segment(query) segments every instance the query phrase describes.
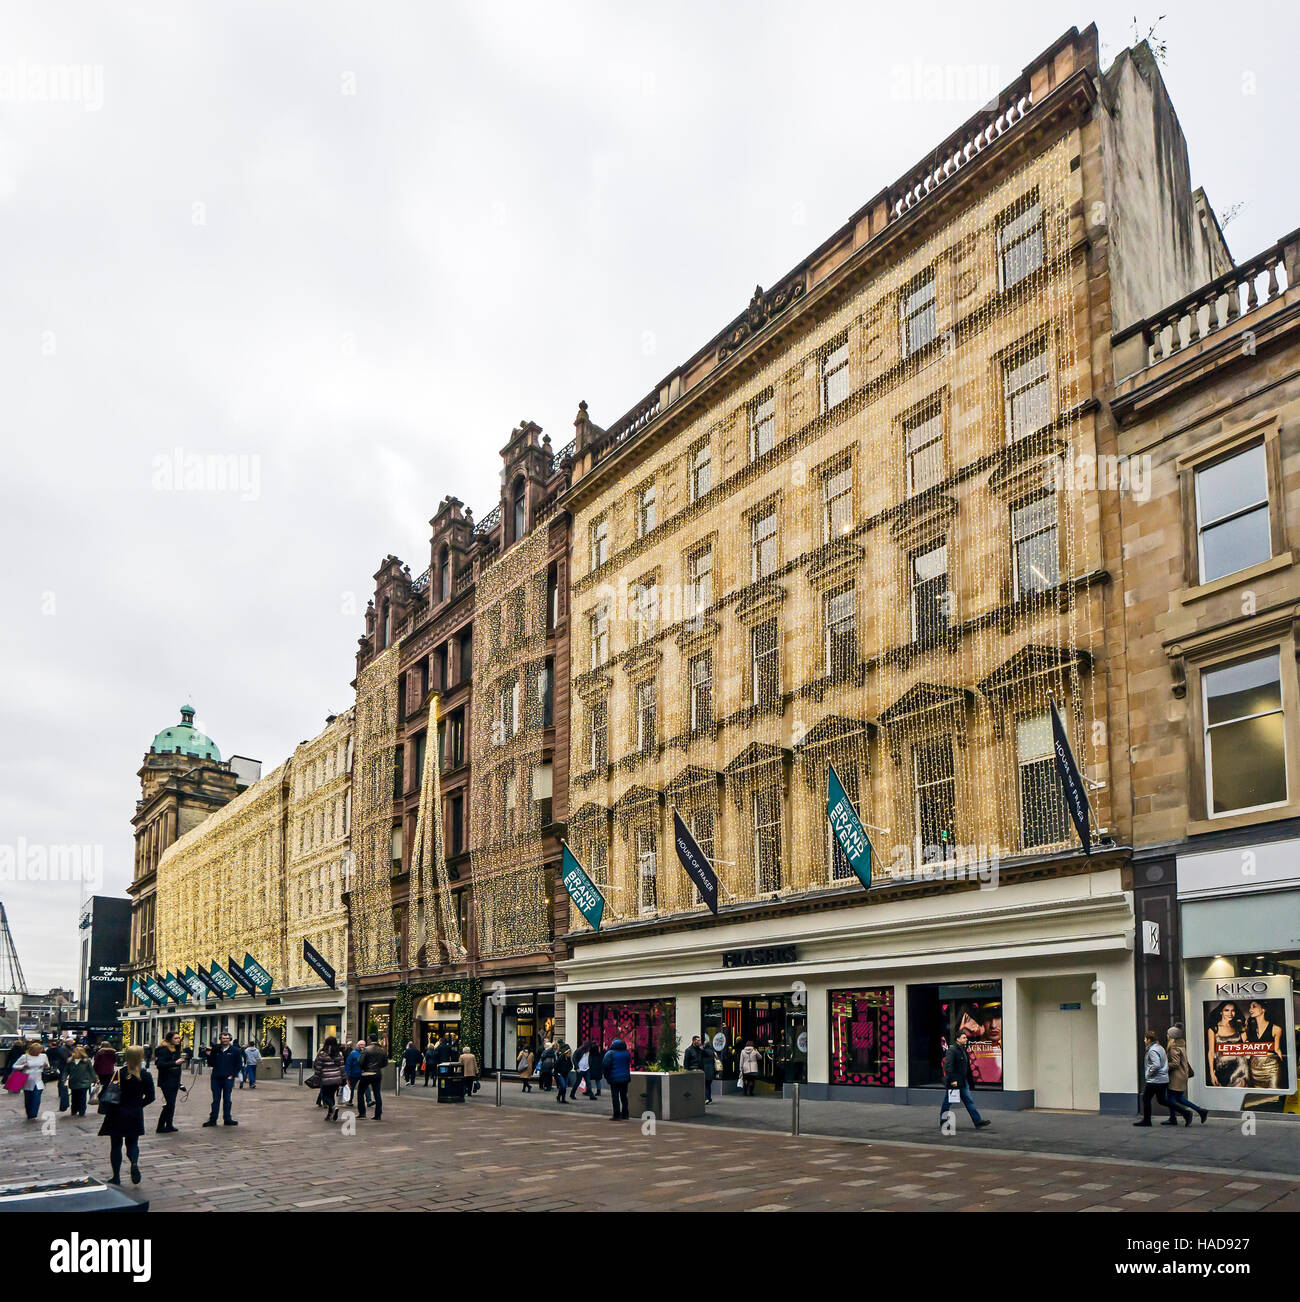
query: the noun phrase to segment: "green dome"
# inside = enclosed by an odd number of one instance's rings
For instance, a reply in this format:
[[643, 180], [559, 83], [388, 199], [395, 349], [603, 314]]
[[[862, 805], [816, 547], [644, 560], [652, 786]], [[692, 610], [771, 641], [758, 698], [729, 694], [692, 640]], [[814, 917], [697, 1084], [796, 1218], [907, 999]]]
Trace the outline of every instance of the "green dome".
[[150, 747], [151, 753], [170, 754], [178, 750], [187, 755], [220, 762], [221, 758], [218, 749], [211, 739], [193, 727], [194, 707], [187, 704], [180, 709], [182, 723], [164, 729], [155, 736]]

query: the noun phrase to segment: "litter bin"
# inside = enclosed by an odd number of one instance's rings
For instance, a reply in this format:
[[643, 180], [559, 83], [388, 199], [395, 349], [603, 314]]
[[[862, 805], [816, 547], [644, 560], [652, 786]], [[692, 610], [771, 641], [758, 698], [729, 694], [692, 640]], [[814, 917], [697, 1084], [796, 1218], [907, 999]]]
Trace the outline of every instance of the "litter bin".
[[441, 1103], [464, 1102], [464, 1080], [462, 1067], [459, 1062], [445, 1062], [438, 1065], [437, 1086], [437, 1101]]

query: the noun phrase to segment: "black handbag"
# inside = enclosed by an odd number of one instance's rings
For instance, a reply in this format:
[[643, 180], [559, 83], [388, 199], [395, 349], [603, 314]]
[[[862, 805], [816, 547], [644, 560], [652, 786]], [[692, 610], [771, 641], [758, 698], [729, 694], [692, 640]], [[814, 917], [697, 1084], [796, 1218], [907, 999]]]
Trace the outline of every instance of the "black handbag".
[[97, 1111], [102, 1114], [107, 1113], [111, 1108], [121, 1105], [121, 1088], [119, 1078], [116, 1074], [101, 1088]]

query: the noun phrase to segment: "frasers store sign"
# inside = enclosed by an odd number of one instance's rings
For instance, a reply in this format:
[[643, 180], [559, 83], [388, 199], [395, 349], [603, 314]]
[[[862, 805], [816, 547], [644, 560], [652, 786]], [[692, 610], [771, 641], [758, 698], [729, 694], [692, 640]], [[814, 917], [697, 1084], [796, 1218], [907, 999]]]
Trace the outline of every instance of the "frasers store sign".
[[797, 958], [797, 950], [794, 944], [787, 945], [729, 951], [722, 952], [722, 967], [729, 968], [782, 964], [795, 962]]

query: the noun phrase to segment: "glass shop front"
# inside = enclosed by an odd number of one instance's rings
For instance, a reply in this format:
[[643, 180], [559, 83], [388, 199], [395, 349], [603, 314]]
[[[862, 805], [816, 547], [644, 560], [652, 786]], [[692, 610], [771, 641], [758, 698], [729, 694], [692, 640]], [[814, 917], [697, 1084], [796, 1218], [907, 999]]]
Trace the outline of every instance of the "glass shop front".
[[484, 998], [483, 1013], [484, 1041], [483, 1070], [514, 1072], [517, 1068], [520, 1054], [527, 1048], [536, 1058], [544, 1042], [555, 1040], [555, 995], [553, 990], [530, 990], [519, 992], [508, 992], [502, 997], [488, 996]]
[[675, 999], [579, 1004], [577, 1039], [572, 1041], [573, 1049], [593, 1039], [601, 1050], [609, 1050], [614, 1039], [623, 1039], [632, 1055], [634, 1070], [653, 1069], [658, 1055], [661, 1032], [665, 1023], [675, 1030]]
[[948, 1047], [963, 1030], [967, 1035], [973, 1089], [1001, 1089], [1003, 1031], [1002, 984], [999, 980], [958, 984], [908, 986], [909, 1078], [911, 1087], [943, 1087], [942, 1063]]
[[807, 1027], [806, 1004], [797, 1001], [793, 993], [764, 995], [704, 997], [701, 1002], [702, 1034], [713, 1046], [718, 1057], [718, 1076], [725, 1080], [737, 1080], [739, 1073], [739, 1055], [745, 1044], [752, 1041], [759, 1055], [760, 1065], [756, 1091], [780, 1091], [784, 1084], [807, 1080]]

